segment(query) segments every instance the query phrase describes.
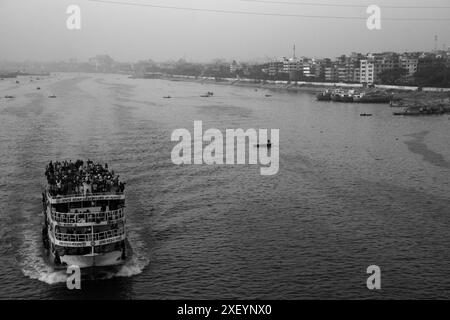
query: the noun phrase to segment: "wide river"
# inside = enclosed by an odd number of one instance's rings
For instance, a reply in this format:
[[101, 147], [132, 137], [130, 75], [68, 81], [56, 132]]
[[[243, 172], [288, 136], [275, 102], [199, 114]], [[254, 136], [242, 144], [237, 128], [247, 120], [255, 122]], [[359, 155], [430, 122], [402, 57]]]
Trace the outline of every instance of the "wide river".
[[[312, 298], [450, 298], [450, 120], [448, 116], [396, 117], [388, 105], [366, 105], [317, 102], [313, 94], [196, 83], [133, 79], [119, 74], [56, 74], [36, 80], [25, 78], [0, 80], [0, 298], [110, 298], [114, 299], [229, 298], [293, 299]], [[82, 282], [82, 290], [67, 290], [65, 273], [54, 271], [44, 263], [41, 236], [41, 197], [45, 166], [50, 160], [79, 158], [107, 162], [127, 183], [126, 190], [129, 238], [134, 251], [133, 259], [117, 273], [105, 279]], [[178, 128], [185, 128], [193, 132], [193, 120], [203, 120], [203, 129], [280, 129], [280, 167], [277, 175], [262, 176], [258, 165], [174, 165], [171, 160], [171, 133]], [[381, 290], [368, 290], [366, 268], [375, 264], [381, 268]], [[214, 97], [200, 98], [206, 91], [214, 91]], [[372, 113], [373, 117], [360, 117], [362, 112]], [[5, 99], [4, 95], [13, 95], [15, 99]], [[162, 99], [169, 94], [173, 99]]]

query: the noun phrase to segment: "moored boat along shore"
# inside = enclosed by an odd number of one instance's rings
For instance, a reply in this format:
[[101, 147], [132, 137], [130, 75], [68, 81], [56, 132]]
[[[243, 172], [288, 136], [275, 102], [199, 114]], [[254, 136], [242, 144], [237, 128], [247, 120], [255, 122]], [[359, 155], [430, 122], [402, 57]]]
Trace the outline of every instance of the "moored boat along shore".
[[393, 115], [441, 115], [450, 113], [450, 92], [425, 92], [412, 92], [408, 93], [400, 92], [395, 95], [395, 100], [391, 101], [390, 105], [394, 108], [402, 108], [402, 111], [394, 111]]
[[403, 108], [403, 111], [394, 111], [393, 115], [440, 115], [450, 113], [450, 92], [426, 92], [422, 91], [414, 92], [403, 92], [388, 90], [382, 90], [373, 88], [362, 90], [345, 90], [341, 89], [327, 90], [316, 95], [318, 101], [327, 101], [351, 103], [368, 103], [375, 104], [380, 103], [389, 104], [394, 108]]

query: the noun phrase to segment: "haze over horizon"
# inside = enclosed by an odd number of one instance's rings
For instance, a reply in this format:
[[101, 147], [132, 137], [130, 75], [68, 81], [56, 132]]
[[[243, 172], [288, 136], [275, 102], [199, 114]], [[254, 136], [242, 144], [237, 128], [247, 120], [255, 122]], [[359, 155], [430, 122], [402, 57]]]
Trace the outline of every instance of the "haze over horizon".
[[[292, 45], [296, 45], [297, 56], [324, 57], [333, 57], [353, 52], [410, 51], [432, 51], [435, 46], [434, 35], [438, 36], [438, 48], [450, 45], [450, 20], [388, 20], [394, 19], [446, 19], [450, 16], [450, 6], [446, 0], [423, 1], [387, 0], [379, 1], [331, 0], [305, 5], [306, 2], [291, 0], [270, 2], [233, 0], [116, 0], [122, 3], [109, 3], [86, 0], [42, 0], [33, 2], [22, 0], [0, 0], [0, 35], [2, 42], [0, 53], [0, 61], [21, 61], [25, 60], [42, 61], [67, 60], [73, 58], [83, 61], [98, 54], [107, 54], [118, 61], [133, 61], [151, 59], [158, 61], [176, 60], [180, 58], [201, 62], [222, 58], [229, 60], [252, 61], [292, 55]], [[367, 29], [365, 20], [368, 16], [365, 5], [378, 4], [382, 11], [382, 29], [373, 31]], [[67, 12], [68, 5], [78, 5], [81, 9], [81, 30], [70, 30], [66, 28]], [[409, 7], [419, 6], [428, 8], [391, 8], [396, 6]], [[168, 6], [177, 8], [150, 7], [146, 5]], [[340, 17], [359, 17], [362, 19], [344, 19]], [[208, 12], [189, 9], [213, 10]], [[439, 6], [448, 8], [429, 8]], [[253, 14], [241, 14], [246, 11]]]

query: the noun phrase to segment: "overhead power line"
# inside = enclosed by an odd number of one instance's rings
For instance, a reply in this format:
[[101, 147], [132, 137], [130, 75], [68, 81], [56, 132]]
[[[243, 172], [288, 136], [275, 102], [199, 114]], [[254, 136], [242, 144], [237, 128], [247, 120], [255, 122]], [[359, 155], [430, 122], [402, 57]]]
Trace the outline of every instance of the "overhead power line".
[[[305, 6], [330, 7], [335, 7], [356, 8], [367, 8], [370, 4], [365, 5], [357, 4], [338, 4], [328, 3], [306, 2], [283, 1], [267, 0], [240, 0], [243, 2], [250, 2], [264, 4], [280, 4], [284, 5]], [[399, 9], [450, 9], [450, 6], [408, 6], [386, 5], [377, 5], [382, 8]]]
[[[226, 14], [243, 15], [266, 16], [282, 17], [301, 18], [324, 19], [358, 20], [367, 20], [367, 17], [355, 16], [345, 16], [323, 15], [288, 14], [280, 13], [257, 12], [251, 11], [225, 10], [217, 9], [197, 8], [189, 7], [171, 6], [142, 3], [128, 2], [108, 0], [87, 0], [93, 2], [107, 4], [121, 5], [156, 8], [163, 9], [167, 9], [183, 11], [200, 12], [217, 13]], [[383, 21], [450, 21], [450, 18], [425, 18], [421, 17], [415, 18], [388, 18], [384, 17]]]

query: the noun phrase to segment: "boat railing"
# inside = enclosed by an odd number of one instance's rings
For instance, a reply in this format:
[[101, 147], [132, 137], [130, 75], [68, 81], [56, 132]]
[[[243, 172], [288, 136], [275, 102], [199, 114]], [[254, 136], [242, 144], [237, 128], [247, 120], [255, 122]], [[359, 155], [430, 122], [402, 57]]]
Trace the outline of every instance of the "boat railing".
[[125, 233], [125, 228], [121, 228], [119, 229], [115, 229], [97, 233], [79, 234], [54, 233], [56, 240], [70, 242], [78, 242], [97, 241], [104, 240], [124, 235]]
[[116, 192], [110, 191], [112, 192], [89, 193], [79, 193], [63, 195], [59, 195], [54, 196], [47, 190], [47, 195], [50, 203], [55, 204], [61, 203], [76, 202], [82, 201], [99, 200], [107, 200], [124, 199], [124, 192]]
[[90, 223], [113, 222], [123, 219], [124, 215], [124, 209], [123, 208], [116, 210], [99, 212], [71, 213], [51, 212], [52, 221], [53, 220], [59, 223], [76, 224]]

